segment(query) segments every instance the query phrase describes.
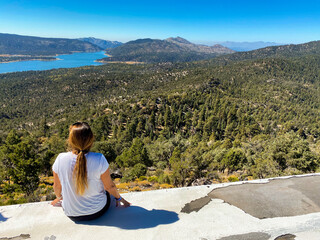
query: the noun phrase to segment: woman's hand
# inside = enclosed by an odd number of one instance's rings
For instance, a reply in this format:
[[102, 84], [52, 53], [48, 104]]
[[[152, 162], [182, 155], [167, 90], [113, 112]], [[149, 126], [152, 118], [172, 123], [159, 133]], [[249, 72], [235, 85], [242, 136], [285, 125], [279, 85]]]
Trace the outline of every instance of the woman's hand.
[[119, 201], [117, 199], [116, 202], [116, 207], [120, 206], [122, 205], [120, 204], [121, 202], [123, 207], [128, 207], [132, 204], [130, 203], [123, 198]]
[[51, 205], [59, 207], [61, 206], [61, 198], [57, 198], [51, 202]]

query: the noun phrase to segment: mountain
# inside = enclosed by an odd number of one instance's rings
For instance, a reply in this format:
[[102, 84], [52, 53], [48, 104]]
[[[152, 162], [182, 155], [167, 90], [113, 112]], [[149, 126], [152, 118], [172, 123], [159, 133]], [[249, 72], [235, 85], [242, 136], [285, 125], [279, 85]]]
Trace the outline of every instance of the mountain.
[[310, 55], [320, 55], [320, 41], [313, 41], [308, 43], [298, 44], [293, 44], [277, 46], [272, 46], [259, 49], [245, 52], [237, 52], [232, 54], [220, 56], [212, 60], [213, 62], [225, 64], [231, 62], [241, 61], [246, 60], [251, 60], [267, 58], [285, 58], [298, 57]]
[[112, 49], [108, 49], [106, 52], [112, 56], [112, 57], [102, 59], [102, 61], [124, 61], [147, 62], [186, 62], [207, 59], [213, 58], [222, 54], [232, 53], [234, 51], [221, 46], [215, 46], [211, 47], [200, 45], [193, 44], [182, 38], [178, 37], [179, 38], [171, 38], [164, 40], [145, 38], [147, 39], [140, 39], [128, 42], [122, 45]]
[[282, 43], [268, 42], [259, 41], [255, 42], [238, 42], [227, 41], [223, 42], [215, 42], [218, 43], [221, 45], [236, 51], [249, 51], [270, 46], [273, 46], [286, 45]]
[[65, 54], [69, 54], [73, 52], [95, 52], [100, 51], [103, 49], [93, 44], [74, 39], [56, 38], [47, 38], [28, 36], [23, 36], [14, 34], [10, 34], [0, 33], [0, 54], [23, 55], [48, 55]]
[[99, 39], [92, 37], [88, 37], [86, 38], [79, 38], [78, 40], [91, 43], [96, 45], [103, 49], [112, 48], [114, 48], [123, 44], [123, 43], [116, 41], [111, 41], [100, 39]]
[[191, 51], [207, 53], [212, 53], [225, 54], [234, 53], [235, 51], [229, 48], [223, 46], [219, 44], [213, 45], [215, 46], [210, 46], [195, 44], [188, 41], [187, 40], [180, 37], [175, 37], [177, 38], [169, 38], [165, 39], [166, 41], [177, 44], [178, 45], [186, 50], [191, 50]]

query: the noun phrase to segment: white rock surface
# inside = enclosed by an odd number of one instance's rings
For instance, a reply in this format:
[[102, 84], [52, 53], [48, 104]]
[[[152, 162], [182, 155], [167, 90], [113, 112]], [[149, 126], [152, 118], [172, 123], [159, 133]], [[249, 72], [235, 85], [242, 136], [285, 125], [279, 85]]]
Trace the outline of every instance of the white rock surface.
[[[255, 218], [236, 207], [228, 204], [219, 199], [213, 199], [206, 205], [201, 208], [198, 212], [184, 213], [180, 211], [187, 203], [205, 196], [215, 188], [232, 185], [242, 184], [243, 182], [219, 184], [207, 186], [202, 186], [150, 191], [146, 192], [128, 193], [122, 195], [133, 205], [128, 208], [116, 208], [113, 200], [111, 207], [105, 215], [94, 221], [82, 223], [75, 223], [65, 216], [61, 207], [52, 207], [49, 202], [44, 202], [5, 206], [0, 207], [0, 239], [14, 237], [24, 234], [30, 234], [30, 239], [62, 240], [71, 239], [131, 239], [217, 239], [234, 235], [256, 232], [262, 232], [270, 235], [270, 240], [287, 233], [296, 235], [295, 239], [320, 240], [320, 212], [313, 213], [299, 216], [262, 219]], [[254, 183], [267, 183], [268, 179], [259, 181], [250, 181]]]

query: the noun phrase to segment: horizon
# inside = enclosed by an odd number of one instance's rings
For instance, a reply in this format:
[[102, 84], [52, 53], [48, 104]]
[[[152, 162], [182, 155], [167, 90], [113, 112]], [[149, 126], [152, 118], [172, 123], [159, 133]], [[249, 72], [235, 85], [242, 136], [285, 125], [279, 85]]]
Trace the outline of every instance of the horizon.
[[[225, 44], [229, 43], [244, 44], [251, 44], [256, 43], [254, 44], [262, 43], [267, 44], [267, 43], [279, 45], [299, 44], [307, 43], [308, 42], [298, 43], [284, 43], [265, 41], [250, 41], [252, 42], [246, 41], [209, 41], [195, 42], [189, 42], [201, 45], [203, 45], [212, 46], [218, 44]], [[94, 36], [82, 36], [78, 38], [57, 37], [47, 36], [26, 35], [22, 34], [12, 33], [4, 32], [0, 32], [0, 34], [8, 34], [22, 36], [34, 37], [45, 38], [59, 38], [72, 39], [91, 38], [108, 41], [126, 43], [132, 41], [139, 40], [137, 39], [132, 39], [125, 42], [122, 42], [117, 40], [113, 40], [98, 38]], [[180, 36], [171, 36], [163, 39], [159, 38], [152, 38], [155, 39], [160, 40], [164, 40], [170, 38], [182, 38], [188, 41], [190, 40]], [[144, 38], [139, 38], [142, 39], [152, 39], [148, 37]]]
[[71, 0], [67, 2], [59, 0], [52, 2], [45, 2], [38, 0], [30, 1], [15, 1], [3, 0], [0, 4], [0, 32], [22, 35], [58, 38], [79, 38], [88, 36], [113, 41], [127, 42], [131, 40], [144, 38], [161, 39], [176, 36], [180, 36], [192, 42], [200, 44], [206, 44], [214, 42], [256, 42], [260, 41], [280, 43], [295, 44], [319, 40], [320, 36], [319, 26], [320, 22], [320, 4], [309, 0], [303, 2], [297, 1], [286, 1], [278, 2], [271, 0], [268, 4], [256, 2], [251, 0], [243, 2], [229, 1], [228, 5], [215, 1], [201, 1], [195, 4], [190, 1], [183, 2], [179, 0], [174, 2], [165, 1], [159, 2], [152, 2], [140, 1], [136, 3], [125, 1], [120, 4], [114, 2], [96, 1], [94, 5], [87, 2]]

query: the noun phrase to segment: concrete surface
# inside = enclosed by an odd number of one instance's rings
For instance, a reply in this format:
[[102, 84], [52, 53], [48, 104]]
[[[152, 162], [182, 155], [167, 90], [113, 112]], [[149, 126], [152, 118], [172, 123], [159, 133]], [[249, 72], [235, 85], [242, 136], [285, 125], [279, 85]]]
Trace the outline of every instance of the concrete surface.
[[[0, 239], [39, 239], [43, 240], [92, 239], [166, 239], [237, 240], [294, 240], [320, 240], [320, 215], [319, 206], [320, 192], [317, 183], [320, 178], [320, 174], [272, 179], [256, 180], [248, 182], [241, 182], [218, 184], [207, 186], [192, 187], [122, 194], [122, 195], [134, 205], [128, 208], [115, 208], [113, 199], [112, 206], [105, 215], [98, 219], [90, 222], [74, 223], [64, 215], [62, 208], [51, 206], [49, 202], [33, 203], [0, 207]], [[262, 217], [254, 216], [256, 210], [263, 213]], [[274, 214], [279, 210], [281, 214]], [[287, 216], [288, 212], [293, 214]]]

